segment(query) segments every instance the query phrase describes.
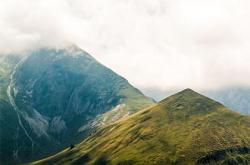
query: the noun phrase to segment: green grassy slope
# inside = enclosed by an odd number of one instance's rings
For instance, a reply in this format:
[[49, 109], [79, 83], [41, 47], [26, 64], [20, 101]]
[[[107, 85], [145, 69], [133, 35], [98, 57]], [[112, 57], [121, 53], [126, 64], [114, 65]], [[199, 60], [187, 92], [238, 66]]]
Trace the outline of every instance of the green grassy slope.
[[41, 165], [48, 164], [118, 164], [120, 165], [139, 164], [227, 164], [233, 162], [245, 164], [250, 161], [250, 117], [239, 114], [231, 111], [219, 103], [197, 93], [189, 89], [187, 89], [178, 93], [163, 100], [157, 104], [139, 112], [126, 119], [117, 122], [104, 128], [87, 139], [72, 149], [67, 149], [58, 154], [42, 160], [32, 163]]

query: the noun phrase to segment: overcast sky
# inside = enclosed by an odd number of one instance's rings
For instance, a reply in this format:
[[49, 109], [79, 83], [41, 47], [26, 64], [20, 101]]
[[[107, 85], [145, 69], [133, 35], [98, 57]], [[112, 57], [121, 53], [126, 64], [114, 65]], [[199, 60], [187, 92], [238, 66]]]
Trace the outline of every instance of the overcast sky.
[[147, 88], [151, 87], [161, 89], [180, 88], [211, 89], [234, 85], [250, 85], [250, 0], [244, 0], [0, 0], [0, 52], [19, 51], [46, 46], [55, 46], [74, 43], [87, 51], [101, 62], [129, 80], [134, 85], [140, 88]]

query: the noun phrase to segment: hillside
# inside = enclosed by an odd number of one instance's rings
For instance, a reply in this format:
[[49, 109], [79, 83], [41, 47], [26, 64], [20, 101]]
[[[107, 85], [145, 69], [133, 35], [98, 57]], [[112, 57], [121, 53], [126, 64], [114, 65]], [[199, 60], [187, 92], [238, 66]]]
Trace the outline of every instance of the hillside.
[[163, 164], [228, 164], [232, 163], [237, 164], [247, 164], [250, 160], [250, 117], [233, 112], [225, 107], [221, 104], [195, 92], [189, 89], [187, 89], [161, 101], [157, 104], [141, 111], [126, 119], [117, 122], [109, 126], [105, 127], [81, 143], [77, 145], [72, 149], [67, 149], [58, 154], [31, 164], [35, 165], [68, 164], [97, 164], [101, 165], [110, 164], [128, 165], [133, 164]]
[[10, 55], [0, 61], [0, 164], [15, 164], [32, 160], [37, 159], [56, 152], [68, 146], [72, 143], [78, 143], [99, 127], [113, 122], [123, 117], [130, 115], [144, 107], [153, 103], [153, 101], [145, 96], [137, 89], [130, 85], [128, 81], [111, 70], [101, 64], [86, 52], [75, 46], [59, 49], [45, 48], [32, 51], [22, 56], [17, 56]]

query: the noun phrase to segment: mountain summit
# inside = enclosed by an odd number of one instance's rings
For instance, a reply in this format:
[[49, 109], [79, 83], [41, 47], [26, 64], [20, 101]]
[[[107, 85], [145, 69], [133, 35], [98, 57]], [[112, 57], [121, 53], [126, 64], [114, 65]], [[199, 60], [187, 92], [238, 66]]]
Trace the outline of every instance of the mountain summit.
[[197, 93], [190, 89], [186, 89], [161, 101], [157, 104], [142, 110], [132, 116], [108, 126], [99, 131], [78, 145], [73, 149], [67, 149], [56, 155], [32, 164], [92, 164], [149, 164], [165, 164], [223, 164], [238, 163], [247, 164], [250, 160], [250, 117], [236, 113], [228, 109], [221, 104], [211, 99]]
[[205, 113], [206, 111], [210, 111], [215, 110], [219, 108], [224, 107], [221, 103], [215, 101], [205, 96], [198, 93], [191, 89], [187, 88], [187, 89], [181, 91], [175, 94], [170, 97], [168, 97], [159, 102], [160, 105], [163, 106], [167, 105], [168, 107], [168, 111], [174, 110], [175, 111], [180, 110], [191, 111], [195, 113], [199, 113], [201, 112]]

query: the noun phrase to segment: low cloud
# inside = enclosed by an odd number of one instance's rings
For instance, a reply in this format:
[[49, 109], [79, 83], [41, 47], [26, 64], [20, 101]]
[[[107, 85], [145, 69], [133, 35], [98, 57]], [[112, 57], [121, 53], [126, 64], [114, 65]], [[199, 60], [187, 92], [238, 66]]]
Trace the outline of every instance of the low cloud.
[[72, 0], [37, 0], [33, 1], [21, 0], [1, 0], [0, 5], [0, 53], [15, 52], [47, 46], [56, 47], [74, 43], [87, 51], [104, 64], [125, 77], [133, 84], [140, 88], [156, 87], [162, 89], [191, 87], [197, 89], [206, 89], [237, 85], [250, 86], [250, 68], [249, 64], [250, 58], [250, 2], [246, 0], [154, 0]]

